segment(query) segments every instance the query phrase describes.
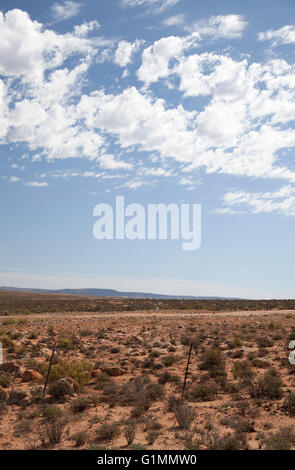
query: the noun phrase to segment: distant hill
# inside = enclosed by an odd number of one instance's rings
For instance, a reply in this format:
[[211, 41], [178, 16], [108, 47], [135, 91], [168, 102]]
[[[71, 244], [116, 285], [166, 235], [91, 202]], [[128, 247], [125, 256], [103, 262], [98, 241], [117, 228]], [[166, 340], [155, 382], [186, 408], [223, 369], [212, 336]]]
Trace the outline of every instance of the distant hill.
[[87, 296], [100, 297], [123, 297], [127, 298], [150, 299], [161, 299], [194, 300], [217, 300], [221, 299], [230, 300], [240, 300], [242, 299], [227, 297], [201, 296], [177, 296], [161, 294], [150, 293], [130, 292], [123, 292], [112, 289], [87, 288], [85, 289], [59, 289], [55, 290], [47, 289], [21, 288], [1, 286], [0, 291], [21, 292], [44, 293]]

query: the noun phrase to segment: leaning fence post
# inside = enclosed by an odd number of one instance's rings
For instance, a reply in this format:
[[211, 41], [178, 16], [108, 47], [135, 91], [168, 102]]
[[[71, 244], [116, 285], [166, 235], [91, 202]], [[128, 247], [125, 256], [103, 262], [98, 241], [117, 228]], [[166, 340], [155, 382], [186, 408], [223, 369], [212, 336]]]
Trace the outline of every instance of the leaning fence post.
[[191, 343], [189, 352], [188, 357], [188, 359], [185, 373], [183, 387], [181, 399], [183, 400], [184, 396], [184, 395], [186, 384], [189, 368], [191, 356], [193, 345], [193, 343]]
[[50, 360], [47, 373], [46, 379], [43, 391], [43, 399], [46, 393], [46, 390], [50, 374], [52, 363], [56, 347], [56, 341], [53, 346], [52, 354]]

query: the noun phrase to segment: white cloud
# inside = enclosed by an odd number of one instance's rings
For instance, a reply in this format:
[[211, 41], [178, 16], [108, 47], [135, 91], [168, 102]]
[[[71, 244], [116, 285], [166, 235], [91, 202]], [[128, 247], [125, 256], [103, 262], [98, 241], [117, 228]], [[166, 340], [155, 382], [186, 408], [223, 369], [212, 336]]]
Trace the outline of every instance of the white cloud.
[[222, 213], [235, 213], [235, 207], [238, 206], [238, 213], [241, 209], [248, 210], [255, 214], [262, 213], [277, 213], [286, 216], [295, 216], [295, 187], [290, 185], [282, 187], [279, 191], [259, 193], [251, 193], [237, 190], [228, 192], [224, 195], [223, 200], [224, 205], [228, 207], [219, 209], [215, 212]]
[[114, 62], [122, 67], [125, 67], [131, 62], [133, 54], [137, 52], [143, 43], [144, 42], [140, 40], [136, 40], [136, 41], [132, 43], [123, 40], [119, 42], [118, 46], [115, 53]]
[[19, 182], [20, 180], [20, 178], [15, 176], [11, 176], [9, 179], [9, 182], [16, 183], [14, 182]]
[[5, 83], [0, 78], [0, 139], [4, 137], [6, 135], [9, 125], [7, 114], [8, 110], [8, 102], [7, 91]]
[[91, 40], [70, 33], [64, 34], [58, 34], [51, 30], [43, 30], [43, 26], [36, 21], [32, 21], [27, 13], [16, 9], [8, 11], [5, 15], [0, 11], [0, 34], [1, 38], [0, 47], [0, 74], [5, 77], [10, 77], [26, 79], [30, 84], [37, 83], [41, 85], [43, 80], [45, 71], [53, 70], [61, 66], [71, 55], [76, 54], [84, 57], [92, 57], [96, 52], [96, 47]]
[[121, 5], [124, 7], [132, 7], [132, 8], [141, 6], [151, 8], [154, 13], [160, 13], [167, 9], [172, 7], [174, 6], [182, 0], [121, 0]]
[[33, 181], [31, 182], [26, 183], [27, 186], [34, 187], [47, 187], [48, 185], [48, 183], [46, 182]]
[[[129, 85], [124, 89], [118, 76], [113, 88], [94, 90], [90, 93], [84, 88], [90, 67], [97, 58], [107, 57], [123, 66], [127, 66], [141, 42], [120, 41], [116, 50], [103, 38], [88, 38], [87, 33], [94, 30], [98, 25], [88, 23], [76, 28], [71, 33], [59, 34], [30, 19], [26, 13], [19, 10], [12, 10], [4, 15], [0, 12], [0, 143], [24, 144], [43, 159], [85, 157], [95, 161], [105, 170], [135, 170], [145, 166], [145, 159], [160, 161], [164, 169], [163, 174], [141, 173], [136, 181], [129, 177], [129, 185], [140, 185], [145, 177], [165, 177], [169, 170], [164, 165], [171, 161], [183, 174], [182, 184], [189, 183], [188, 174], [195, 170], [258, 178], [275, 178], [295, 182], [295, 173], [288, 159], [288, 153], [295, 145], [294, 117], [295, 113], [295, 67], [282, 59], [251, 63], [250, 59], [233, 59], [228, 52], [195, 52], [204, 34], [209, 34], [205, 28], [202, 33], [164, 37], [145, 48], [142, 55], [142, 64], [133, 76], [130, 66], [130, 84], [136, 76], [145, 84], [141, 90]], [[227, 37], [239, 35], [238, 20], [210, 21], [211, 27]], [[155, 87], [147, 91], [147, 85], [162, 80], [163, 87], [174, 87], [177, 92], [174, 105], [159, 97], [159, 88]], [[201, 104], [196, 105], [192, 112], [186, 107], [188, 97], [204, 97]], [[129, 158], [128, 154], [135, 151], [138, 157]]]
[[[191, 60], [192, 56], [188, 56], [184, 57], [184, 53], [191, 49], [201, 45], [203, 40], [209, 36], [214, 39], [221, 38], [227, 38], [231, 39], [240, 37], [247, 24], [241, 15], [227, 15], [225, 16], [215, 16], [195, 24], [190, 28], [191, 34], [182, 37], [176, 36], [166, 37], [154, 42], [152, 46], [147, 47], [143, 52], [142, 57], [142, 64], [137, 73], [138, 78], [148, 84], [156, 81], [160, 78], [166, 77], [170, 74], [174, 73], [174, 67], [168, 69], [171, 61]], [[211, 53], [204, 53], [205, 62], [204, 60], [201, 73], [203, 81], [207, 80], [210, 83], [211, 89], [214, 84], [212, 84], [212, 73], [207, 76], [208, 70], [212, 65], [211, 60], [217, 63], [221, 56]], [[168, 26], [175, 23], [181, 24], [184, 20], [181, 14], [178, 16], [169, 18], [165, 20]], [[191, 74], [191, 80], [195, 81], [195, 76]], [[221, 57], [224, 63], [228, 57]], [[224, 66], [221, 71], [220, 76], [224, 71]], [[195, 58], [199, 57], [196, 54]]]
[[128, 170], [132, 169], [132, 165], [129, 163], [115, 159], [113, 155], [109, 154], [103, 154], [99, 159], [101, 168], [106, 169], [115, 170], [120, 169], [124, 170]]
[[184, 50], [188, 49], [192, 44], [192, 39], [187, 37], [169, 36], [156, 41], [153, 45], [144, 49], [142, 56], [142, 66], [138, 69], [137, 74], [138, 79], [148, 84], [157, 81], [161, 78], [167, 77], [172, 72], [169, 68], [170, 62], [174, 59], [180, 58]]
[[185, 17], [183, 14], [179, 14], [177, 15], [171, 16], [167, 18], [162, 21], [162, 25], [166, 27], [179, 26], [183, 25], [185, 22]]
[[263, 41], [267, 41], [265, 40], [271, 41], [273, 45], [286, 44], [294, 44], [295, 42], [295, 26], [293, 25], [288, 25], [276, 30], [269, 30], [265, 32], [260, 32], [258, 35], [258, 40]]
[[182, 106], [172, 109], [166, 109], [165, 101], [161, 99], [154, 100], [148, 96], [140, 93], [134, 86], [125, 90], [121, 94], [115, 95], [108, 95], [101, 91], [96, 93], [90, 97], [84, 96], [81, 101], [79, 107], [79, 111], [86, 121], [89, 127], [97, 128], [105, 132], [117, 135], [121, 148], [127, 148], [131, 146], [139, 146], [140, 149], [146, 151], [159, 151], [165, 156], [174, 156], [178, 159], [184, 147], [191, 151], [195, 137], [194, 133], [188, 129], [195, 114], [184, 110]]
[[81, 25], [77, 25], [74, 27], [74, 31], [76, 35], [80, 37], [84, 37], [88, 35], [88, 33], [93, 31], [94, 30], [99, 28], [100, 26], [101, 25], [97, 21], [93, 20], [95, 21], [85, 22]]
[[[31, 20], [27, 13], [20, 10], [11, 10], [4, 15], [0, 12], [0, 72], [6, 79], [6, 84], [0, 79], [0, 104], [1, 108], [0, 121], [1, 125], [0, 138], [13, 142], [26, 142], [30, 150], [38, 150], [42, 149], [48, 158], [66, 158], [72, 156], [87, 156], [91, 158], [96, 158], [103, 143], [102, 137], [77, 124], [78, 119], [71, 101], [72, 97], [79, 94], [86, 74], [97, 51], [97, 39], [91, 40], [85, 37], [85, 27], [81, 38], [81, 30], [76, 28], [75, 33], [58, 34], [51, 30], [44, 30], [41, 24]], [[16, 93], [14, 104], [9, 106], [6, 87], [12, 83], [9, 79], [20, 80], [22, 93]], [[64, 66], [66, 59], [75, 55], [77, 64], [70, 69]], [[10, 96], [15, 92], [11, 87]], [[88, 30], [92, 29], [93, 24]]]
[[54, 21], [57, 22], [63, 21], [71, 18], [77, 16], [80, 12], [83, 6], [83, 4], [69, 0], [65, 0], [61, 3], [56, 2], [52, 5], [51, 10], [53, 17]]
[[195, 23], [191, 29], [196, 32], [197, 32], [203, 36], [209, 36], [215, 39], [222, 38], [236, 38], [241, 37], [243, 32], [247, 25], [247, 23], [241, 15], [233, 14], [231, 15], [224, 15], [212, 16], [207, 20], [203, 20]]

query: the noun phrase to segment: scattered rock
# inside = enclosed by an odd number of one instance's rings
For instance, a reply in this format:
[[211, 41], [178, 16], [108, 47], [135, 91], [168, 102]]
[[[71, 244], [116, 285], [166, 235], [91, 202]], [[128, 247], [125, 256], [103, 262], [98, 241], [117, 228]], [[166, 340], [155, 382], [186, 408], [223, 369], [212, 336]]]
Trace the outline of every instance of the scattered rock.
[[67, 380], [71, 386], [74, 392], [76, 393], [79, 389], [80, 387], [78, 383], [71, 377], [66, 377], [65, 380]]
[[34, 370], [25, 370], [22, 376], [22, 382], [28, 382], [40, 380], [42, 377], [40, 373]]
[[115, 377], [120, 376], [125, 374], [125, 371], [119, 367], [113, 366], [105, 366], [101, 368], [101, 371], [107, 374], [112, 377]]
[[9, 395], [7, 402], [8, 405], [13, 405], [24, 406], [29, 403], [27, 393], [23, 390], [12, 390]]

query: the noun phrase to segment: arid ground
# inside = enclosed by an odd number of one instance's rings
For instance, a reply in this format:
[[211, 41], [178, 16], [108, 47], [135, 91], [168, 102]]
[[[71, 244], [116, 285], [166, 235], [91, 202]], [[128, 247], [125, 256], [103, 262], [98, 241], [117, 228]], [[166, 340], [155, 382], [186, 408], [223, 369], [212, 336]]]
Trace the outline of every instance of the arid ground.
[[[2, 293], [0, 295], [0, 340], [3, 346], [3, 363], [0, 367], [0, 449], [272, 449], [295, 449], [295, 368], [289, 362], [289, 342], [295, 339], [295, 301], [274, 301], [260, 308], [262, 303], [244, 304], [239, 301], [222, 304], [218, 301], [182, 302], [172, 304], [167, 301], [123, 299], [99, 299], [41, 294]], [[57, 344], [45, 397], [43, 391], [52, 349]], [[183, 399], [181, 399], [189, 349], [192, 343], [191, 361]]]

